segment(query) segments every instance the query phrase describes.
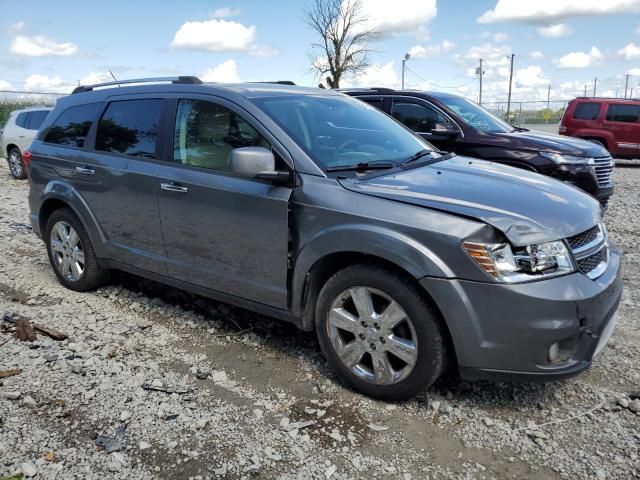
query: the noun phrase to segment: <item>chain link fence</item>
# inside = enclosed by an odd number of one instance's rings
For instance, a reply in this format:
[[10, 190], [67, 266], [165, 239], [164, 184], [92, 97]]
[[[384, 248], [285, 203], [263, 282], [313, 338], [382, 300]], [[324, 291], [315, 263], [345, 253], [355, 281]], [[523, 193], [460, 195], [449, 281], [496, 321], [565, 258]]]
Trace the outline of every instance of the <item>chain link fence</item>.
[[555, 100], [551, 101], [512, 101], [508, 120], [506, 115], [507, 109], [507, 102], [483, 102], [482, 106], [501, 118], [516, 126], [527, 126], [534, 128], [549, 130], [553, 130], [560, 122], [570, 100]]
[[26, 92], [18, 91], [0, 90], [0, 128], [3, 128], [11, 112], [20, 109], [36, 106], [53, 106], [59, 97], [64, 96], [61, 94], [42, 92]]

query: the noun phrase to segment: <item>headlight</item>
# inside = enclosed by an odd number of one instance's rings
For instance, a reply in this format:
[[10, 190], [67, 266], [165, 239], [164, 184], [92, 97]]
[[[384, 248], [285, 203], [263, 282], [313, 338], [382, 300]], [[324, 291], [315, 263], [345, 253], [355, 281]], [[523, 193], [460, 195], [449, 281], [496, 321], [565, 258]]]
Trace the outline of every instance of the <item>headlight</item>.
[[569, 155], [560, 154], [551, 152], [546, 152], [543, 151], [538, 154], [543, 157], [551, 160], [558, 164], [570, 164], [587, 165], [591, 159], [587, 157], [581, 157]]
[[515, 283], [529, 281], [572, 273], [575, 269], [568, 250], [561, 240], [540, 244], [536, 244], [525, 247], [520, 247], [513, 249], [508, 243], [491, 244], [464, 242], [462, 247], [482, 269], [496, 280], [507, 283]]

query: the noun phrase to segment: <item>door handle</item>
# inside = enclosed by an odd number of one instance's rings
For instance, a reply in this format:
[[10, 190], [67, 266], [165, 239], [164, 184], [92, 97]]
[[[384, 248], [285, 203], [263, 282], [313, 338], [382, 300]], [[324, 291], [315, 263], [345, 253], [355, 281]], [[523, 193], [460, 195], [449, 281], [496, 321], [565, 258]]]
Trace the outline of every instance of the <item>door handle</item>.
[[79, 173], [85, 175], [93, 175], [95, 172], [95, 170], [91, 168], [83, 166], [78, 166], [74, 169]]
[[187, 187], [177, 185], [173, 183], [161, 183], [161, 189], [163, 190], [180, 193], [185, 193], [189, 192]]
[[25, 135], [19, 135], [19, 138], [25, 138]]

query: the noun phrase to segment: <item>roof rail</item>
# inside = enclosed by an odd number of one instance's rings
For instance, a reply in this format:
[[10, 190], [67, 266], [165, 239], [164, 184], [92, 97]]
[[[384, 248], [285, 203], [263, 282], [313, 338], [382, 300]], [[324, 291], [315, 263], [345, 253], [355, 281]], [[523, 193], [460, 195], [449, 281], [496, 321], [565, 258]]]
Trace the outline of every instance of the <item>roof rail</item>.
[[273, 84], [288, 85], [294, 86], [297, 85], [292, 81], [288, 80], [280, 80], [276, 81], [259, 81], [247, 82], [250, 83]]
[[380, 87], [372, 87], [374, 88], [370, 88], [370, 90], [377, 91], [383, 93], [387, 93], [396, 92], [396, 90], [392, 88]]
[[75, 88], [72, 92], [73, 94], [91, 91], [96, 88], [110, 86], [119, 85], [146, 83], [170, 82], [174, 84], [202, 84], [203, 82], [198, 78], [194, 76], [178, 76], [176, 77], [163, 77], [149, 78], [131, 79], [106, 82], [89, 85], [82, 85]]

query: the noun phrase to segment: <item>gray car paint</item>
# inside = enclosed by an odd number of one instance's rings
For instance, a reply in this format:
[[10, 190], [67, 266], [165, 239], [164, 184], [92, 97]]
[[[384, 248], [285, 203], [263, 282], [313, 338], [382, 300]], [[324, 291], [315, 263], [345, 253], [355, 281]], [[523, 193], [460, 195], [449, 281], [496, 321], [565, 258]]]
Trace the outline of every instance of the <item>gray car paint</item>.
[[[250, 100], [255, 97], [286, 95], [341, 95], [335, 92], [276, 85], [177, 85], [127, 87], [72, 95], [58, 101], [57, 113], [74, 104], [129, 98], [142, 95], [169, 98], [208, 98], [234, 108], [266, 137], [295, 174], [295, 183], [286, 187], [170, 163], [167, 150], [155, 161], [48, 145], [37, 139], [32, 145], [29, 204], [34, 231], [40, 235], [45, 223], [40, 212], [47, 210], [50, 201], [62, 201], [76, 213], [86, 227], [97, 255], [106, 264], [294, 322], [306, 330], [313, 329], [313, 316], [305, 303], [305, 289], [314, 266], [332, 254], [349, 252], [377, 257], [402, 269], [420, 282], [439, 307], [451, 336], [458, 364], [463, 369], [508, 369], [513, 361], [501, 335], [530, 335], [525, 326], [514, 331], [510, 326], [525, 301], [530, 321], [523, 323], [543, 333], [530, 349], [520, 343], [522, 360], [513, 370], [534, 372], [541, 344], [570, 330], [575, 332], [581, 310], [593, 312], [593, 300], [605, 295], [613, 305], [620, 298], [619, 264], [615, 252], [602, 281], [595, 282], [580, 273], [521, 285], [498, 284], [481, 271], [460, 247], [462, 239], [495, 243], [507, 238], [516, 244], [560, 239], [583, 231], [600, 221], [598, 202], [576, 189], [546, 177], [485, 162], [461, 158], [352, 180], [327, 177], [296, 143]], [[85, 164], [103, 168], [104, 172], [90, 181], [73, 174], [72, 166]], [[184, 195], [162, 191], [159, 186], [164, 181], [179, 182], [190, 190]], [[611, 315], [598, 312], [593, 319], [594, 328], [606, 322]], [[43, 132], [58, 115], [48, 116]], [[559, 374], [574, 366], [564, 365], [557, 370]], [[588, 352], [581, 361], [589, 363]]]

